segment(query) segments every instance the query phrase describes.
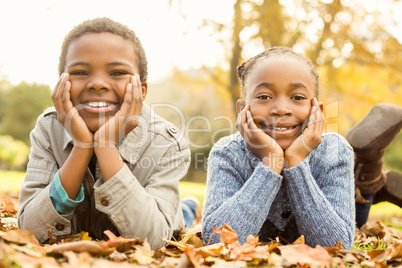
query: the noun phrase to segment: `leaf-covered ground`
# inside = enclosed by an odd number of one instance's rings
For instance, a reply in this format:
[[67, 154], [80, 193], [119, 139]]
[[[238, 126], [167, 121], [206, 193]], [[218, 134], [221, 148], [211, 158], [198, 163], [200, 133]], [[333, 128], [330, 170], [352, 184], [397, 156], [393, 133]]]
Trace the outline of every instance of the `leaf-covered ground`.
[[[254, 267], [358, 267], [402, 267], [402, 232], [397, 228], [402, 226], [402, 216], [397, 216], [372, 219], [360, 230], [356, 230], [355, 244], [351, 250], [345, 250], [340, 243], [331, 248], [325, 248], [318, 246], [314, 248], [305, 245], [303, 236], [290, 245], [285, 245], [278, 240], [267, 243], [260, 243], [257, 238], [250, 236], [245, 244], [239, 245], [236, 233], [227, 225], [216, 228], [215, 232], [221, 234], [221, 243], [203, 246], [199, 224], [183, 232], [177, 241], [167, 241], [167, 246], [157, 250], [152, 250], [147, 242], [139, 239], [130, 239], [116, 236], [110, 232], [106, 232], [109, 241], [94, 241], [84, 232], [80, 234], [61, 238], [55, 237], [49, 232], [49, 244], [43, 245], [39, 244], [33, 234], [28, 231], [18, 229], [15, 224], [16, 210], [18, 206], [18, 198], [17, 194], [3, 193], [0, 197], [1, 206], [0, 241], [0, 268], [5, 267]], [[392, 224], [395, 228], [384, 224]]]

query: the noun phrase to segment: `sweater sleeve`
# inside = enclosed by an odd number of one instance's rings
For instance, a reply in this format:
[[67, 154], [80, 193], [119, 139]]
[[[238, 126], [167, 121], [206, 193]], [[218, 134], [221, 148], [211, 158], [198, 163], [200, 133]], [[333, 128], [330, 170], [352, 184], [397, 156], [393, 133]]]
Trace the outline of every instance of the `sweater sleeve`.
[[[241, 243], [245, 242], [249, 234], [256, 236], [259, 232], [269, 212], [272, 203], [282, 183], [282, 177], [269, 169], [255, 156], [250, 153], [254, 158], [255, 169], [251, 170], [247, 159], [245, 153], [241, 153], [241, 148], [232, 148], [236, 142], [232, 142], [232, 146], [225, 146], [215, 145], [209, 156], [208, 162], [207, 185], [203, 213], [203, 235], [204, 243], [214, 243], [219, 242], [219, 235], [215, 234], [211, 237], [214, 227], [220, 227], [225, 223], [232, 227], [239, 234], [238, 238]], [[250, 170], [251, 176], [245, 176], [246, 170]]]
[[333, 246], [340, 240], [345, 248], [350, 249], [354, 239], [355, 223], [354, 181], [353, 174], [353, 150], [341, 136], [335, 134], [327, 135], [325, 144], [321, 144], [315, 151], [310, 160], [307, 158], [298, 165], [290, 168], [283, 170], [284, 180], [292, 207], [292, 212], [295, 216], [297, 226], [300, 234], [304, 235], [306, 239], [306, 243], [310, 245], [320, 245], [328, 247]]

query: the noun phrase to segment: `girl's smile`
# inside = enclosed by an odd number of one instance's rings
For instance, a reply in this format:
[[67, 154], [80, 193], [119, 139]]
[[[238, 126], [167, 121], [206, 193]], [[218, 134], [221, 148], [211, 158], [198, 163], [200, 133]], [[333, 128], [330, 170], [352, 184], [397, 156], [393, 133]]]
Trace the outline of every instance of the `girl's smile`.
[[279, 56], [260, 60], [251, 72], [250, 76], [246, 82], [247, 94], [245, 97], [246, 103], [250, 105], [250, 110], [254, 121], [257, 126], [270, 136], [276, 140], [283, 150], [287, 149], [297, 137], [301, 135], [311, 110], [311, 101], [315, 96], [315, 83], [312, 74], [305, 64], [296, 58], [289, 56]]

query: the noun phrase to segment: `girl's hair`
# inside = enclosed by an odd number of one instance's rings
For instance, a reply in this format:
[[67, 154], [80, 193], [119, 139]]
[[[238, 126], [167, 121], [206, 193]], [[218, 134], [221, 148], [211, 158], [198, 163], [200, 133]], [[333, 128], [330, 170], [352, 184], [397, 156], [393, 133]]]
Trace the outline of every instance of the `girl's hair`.
[[259, 60], [259, 59], [266, 58], [276, 57], [287, 56], [293, 57], [305, 63], [310, 70], [315, 82], [315, 96], [318, 97], [319, 88], [318, 77], [315, 67], [311, 61], [311, 60], [299, 54], [288, 48], [284, 47], [272, 47], [262, 52], [251, 58], [239, 66], [237, 68], [237, 73], [242, 85], [242, 94], [244, 98], [246, 95], [246, 85], [247, 79], [249, 75], [253, 68]]
[[102, 33], [106, 32], [111, 33], [131, 42], [137, 58], [141, 83], [147, 81], [148, 69], [148, 64], [145, 52], [143, 47], [139, 39], [136, 35], [134, 31], [122, 24], [105, 17], [103, 18], [98, 18], [87, 20], [76, 26], [66, 35], [63, 42], [59, 59], [59, 64], [58, 69], [60, 76], [64, 71], [66, 63], [66, 57], [68, 49], [71, 43], [79, 38], [84, 35], [90, 33]]

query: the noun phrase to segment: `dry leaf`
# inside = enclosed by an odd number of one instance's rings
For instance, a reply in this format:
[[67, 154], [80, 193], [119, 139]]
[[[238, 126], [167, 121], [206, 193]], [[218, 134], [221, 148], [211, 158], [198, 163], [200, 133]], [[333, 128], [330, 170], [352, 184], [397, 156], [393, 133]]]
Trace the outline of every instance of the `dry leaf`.
[[214, 233], [220, 234], [220, 242], [224, 243], [225, 245], [229, 245], [237, 241], [238, 237], [237, 235], [232, 228], [225, 223], [223, 224], [225, 225], [218, 228], [214, 227]]
[[402, 243], [398, 243], [396, 244], [391, 246], [388, 252], [388, 260], [392, 260], [397, 258], [401, 258], [402, 256]]
[[318, 245], [314, 248], [312, 248], [305, 244], [300, 244], [295, 246], [293, 245], [280, 247], [280, 251], [282, 256], [289, 264], [294, 265], [300, 264], [301, 265], [314, 265], [329, 266], [331, 257], [326, 250], [322, 247]]
[[7, 233], [0, 234], [0, 237], [5, 240], [9, 242], [11, 242], [19, 244], [30, 244], [39, 245], [39, 243], [35, 236], [30, 232], [31, 231], [20, 229], [16, 229], [18, 230], [12, 230], [5, 232]]
[[105, 256], [111, 254], [115, 249], [116, 248], [102, 247], [97, 242], [93, 241], [89, 241], [83, 240], [85, 241], [79, 241], [71, 242], [67, 243], [55, 244], [51, 246], [47, 249], [47, 253], [52, 254], [61, 254], [67, 251], [80, 252], [88, 252], [93, 255], [98, 256]]
[[141, 265], [147, 265], [151, 264], [154, 260], [153, 258], [154, 254], [154, 252], [155, 251], [151, 250], [150, 244], [145, 241], [143, 245], [136, 245], [133, 247], [137, 250], [134, 253], [134, 259]]

